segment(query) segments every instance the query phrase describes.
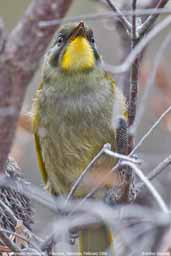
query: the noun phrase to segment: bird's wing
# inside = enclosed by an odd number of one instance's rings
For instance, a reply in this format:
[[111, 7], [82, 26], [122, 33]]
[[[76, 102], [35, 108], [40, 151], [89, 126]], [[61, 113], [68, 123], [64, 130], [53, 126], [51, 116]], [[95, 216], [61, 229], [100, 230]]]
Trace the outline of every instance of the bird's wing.
[[108, 72], [105, 72], [105, 78], [111, 82], [113, 93], [114, 96], [117, 109], [116, 108], [116, 113], [113, 114], [116, 114], [116, 118], [118, 115], [121, 116], [127, 121], [128, 115], [128, 108], [126, 103], [126, 99], [123, 93], [118, 87], [115, 82], [115, 81], [112, 76], [113, 75]]
[[114, 97], [113, 114], [112, 121], [115, 132], [116, 140], [116, 146], [117, 152], [121, 153], [122, 154], [126, 154], [127, 147], [128, 141], [127, 121], [128, 119], [128, 108], [126, 104], [126, 100], [121, 90], [116, 86], [115, 82], [112, 77], [109, 73], [106, 73], [105, 75], [107, 80], [110, 80], [112, 87]]
[[35, 134], [34, 132], [35, 145], [37, 156], [38, 163], [40, 171], [40, 173], [44, 183], [46, 184], [47, 182], [47, 174], [44, 161], [43, 159], [41, 147], [40, 142], [39, 136], [37, 132]]
[[43, 159], [42, 150], [40, 142], [40, 138], [38, 132], [39, 124], [40, 120], [39, 111], [40, 106], [39, 105], [39, 94], [42, 88], [43, 84], [44, 83], [41, 83], [36, 93], [36, 95], [34, 99], [33, 106], [32, 123], [34, 136], [36, 152], [37, 154], [37, 158], [40, 171], [40, 173], [44, 183], [46, 184], [47, 182], [47, 172], [45, 166], [44, 160]]

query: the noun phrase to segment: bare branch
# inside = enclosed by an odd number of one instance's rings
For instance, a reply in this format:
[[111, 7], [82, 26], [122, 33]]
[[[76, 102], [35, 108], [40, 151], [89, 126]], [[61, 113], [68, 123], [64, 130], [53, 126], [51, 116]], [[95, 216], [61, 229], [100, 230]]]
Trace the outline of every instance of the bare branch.
[[[130, 127], [133, 123], [135, 118], [136, 112], [137, 103], [137, 99], [138, 87], [137, 89], [138, 83], [138, 75], [139, 65], [139, 61], [138, 54], [137, 56], [133, 63], [131, 68], [130, 79], [129, 101], [128, 104], [128, 126]], [[132, 52], [136, 46], [138, 42], [137, 37], [137, 24], [136, 15], [133, 15], [132, 18], [132, 28], [131, 47]], [[134, 145], [134, 137], [130, 135], [129, 134], [128, 141], [128, 153], [131, 151]], [[132, 2], [132, 10], [135, 11], [136, 9], [137, 2], [138, 1], [134, 0]]]
[[[149, 180], [153, 180], [155, 178], [165, 170], [166, 170], [166, 169], [171, 163], [171, 155], [169, 155], [169, 156], [159, 163], [147, 176], [147, 177]], [[144, 187], [144, 183], [141, 182], [137, 184], [136, 187], [138, 190], [143, 188], [141, 187]]]
[[105, 144], [103, 147], [92, 160], [83, 171], [76, 181], [72, 187], [70, 192], [69, 193], [67, 197], [66, 202], [67, 203], [69, 199], [71, 199], [76, 190], [85, 176], [91, 169], [92, 167], [103, 154], [105, 154], [117, 159], [117, 158], [120, 159], [133, 162], [135, 163], [139, 163], [139, 160], [135, 159], [125, 155], [120, 154], [111, 150], [111, 145], [109, 144]]
[[[23, 228], [27, 234], [28, 234], [30, 238], [35, 238], [33, 239], [37, 242], [35, 243], [39, 243], [41, 240], [33, 233], [25, 226], [24, 225], [23, 223], [21, 224], [22, 220], [18, 219], [15, 215], [13, 211], [9, 208], [7, 204], [5, 204], [1, 199], [0, 202], [0, 206], [3, 210], [5, 215], [8, 215], [9, 216], [11, 220], [14, 224], [16, 227], [19, 223], [19, 225], [22, 225]], [[36, 249], [36, 246], [34, 242], [34, 246]], [[20, 186], [21, 188], [21, 183]]]
[[104, 151], [105, 154], [110, 156], [114, 158], [128, 161], [135, 163], [138, 163], [136, 164], [140, 163], [140, 160], [138, 159], [132, 158], [129, 156], [125, 155], [115, 152], [110, 149], [106, 147], [105, 146]]
[[[136, 18], [137, 17], [135, 13], [132, 17], [132, 28], [131, 32], [132, 36], [132, 40], [135, 41], [137, 37], [136, 33], [137, 29]], [[132, 11], [134, 12], [137, 8], [137, 0], [132, 0]]]
[[142, 180], [149, 190], [154, 197], [156, 201], [160, 207], [163, 212], [168, 213], [169, 211], [165, 203], [158, 192], [157, 191], [148, 179], [143, 173], [135, 164], [128, 162], [125, 161], [120, 164], [123, 166], [127, 166], [131, 167], [132, 171], [133, 169], [134, 171], [138, 177]]
[[11, 249], [11, 252], [15, 252], [16, 253], [15, 255], [17, 256], [22, 255], [22, 252], [18, 246], [12, 241], [10, 239], [3, 231], [4, 230], [0, 229], [0, 237], [4, 243], [4, 244], [8, 246], [9, 249]]
[[13, 222], [14, 222], [16, 226], [19, 221], [11, 209], [1, 200], [0, 201], [0, 205], [5, 213], [6, 214], [8, 214]]
[[137, 57], [141, 52], [147, 45], [150, 41], [156, 37], [161, 31], [168, 27], [171, 23], [171, 17], [169, 16], [163, 20], [152, 29], [137, 45], [134, 49], [128, 56], [126, 59], [121, 65], [115, 66], [107, 64], [104, 64], [104, 68], [114, 74], [119, 74], [127, 71], [130, 67]]
[[135, 120], [133, 125], [131, 128], [131, 133], [134, 134], [135, 134], [141, 122], [140, 122], [144, 113], [145, 109], [147, 104], [146, 103], [151, 90], [154, 84], [154, 82], [157, 70], [162, 58], [163, 54], [164, 51], [171, 42], [171, 35], [169, 34], [162, 43], [160, 48], [157, 53], [155, 60], [154, 67], [150, 75], [150, 77], [148, 81], [144, 92], [139, 104], [139, 108], [137, 112]]
[[78, 205], [79, 206], [74, 207], [72, 211], [71, 210], [70, 215], [77, 211], [86, 201], [88, 199], [92, 197], [99, 189], [103, 184], [105, 184], [106, 179], [110, 176], [111, 173], [113, 173], [118, 170], [119, 166], [119, 164], [116, 164], [112, 170], [108, 173], [104, 175], [102, 182], [101, 182], [97, 185], [84, 197], [82, 199]]
[[[78, 16], [70, 17], [62, 19], [48, 20], [46, 21], [42, 20], [39, 22], [39, 26], [42, 28], [46, 28], [46, 27], [59, 25], [65, 23], [72, 22], [76, 22], [81, 20], [88, 21], [92, 21], [102, 19], [108, 19], [119, 20], [119, 14], [114, 12], [108, 11], [108, 12], [93, 14], [80, 15]], [[164, 9], [162, 8], [157, 9], [151, 8], [147, 9], [138, 9], [133, 12], [134, 11], [126, 10], [122, 10], [122, 14], [125, 16], [131, 16], [135, 15], [140, 16], [144, 16], [154, 14], [159, 14], [163, 15], [170, 14], [171, 12], [171, 8]]]
[[[148, 31], [149, 31], [154, 24], [159, 15], [160, 14], [153, 15], [155, 14], [151, 14], [146, 20], [138, 29], [138, 33], [141, 37], [143, 35]], [[155, 9], [158, 10], [156, 9], [162, 8], [170, 1], [168, 0], [159, 0], [159, 2], [157, 4]]]
[[28, 239], [24, 236], [15, 232], [14, 232], [10, 230], [0, 228], [0, 231], [7, 234], [12, 235], [16, 237], [17, 237], [25, 242], [26, 242], [32, 246], [34, 248], [38, 250], [39, 250], [38, 246], [37, 246], [30, 241], [30, 239]]
[[121, 10], [114, 4], [112, 0], [106, 0], [108, 4], [114, 12], [118, 14], [119, 16], [119, 20], [120, 18], [121, 23], [124, 27], [126, 31], [126, 33], [127, 31], [130, 36], [131, 32], [131, 25], [127, 19], [123, 14]]
[[0, 172], [3, 171], [4, 164], [7, 158], [15, 132], [16, 124], [23, 100], [27, 86], [38, 66], [39, 62], [53, 35], [57, 28], [58, 27], [52, 27], [44, 29], [39, 27], [40, 20], [45, 20], [62, 18], [71, 4], [72, 0], [38, 0], [32, 2], [21, 21], [19, 23], [9, 36], [3, 53], [1, 56], [0, 65], [0, 109], [6, 110], [6, 115], [1, 115], [0, 122], [0, 139], [1, 143], [0, 154]]
[[[93, 215], [96, 211], [96, 213], [103, 216], [103, 219], [106, 219], [106, 221], [110, 220], [112, 223], [115, 218], [117, 220], [120, 215], [119, 209], [123, 210], [124, 208], [127, 211], [126, 209], [133, 209], [129, 212], [127, 216], [129, 217], [131, 216], [138, 217], [143, 218], [141, 217], [146, 217], [155, 223], [160, 223], [167, 224], [171, 222], [170, 218], [163, 218], [164, 215], [159, 211], [159, 212], [155, 210], [145, 208], [141, 206], [134, 205], [130, 206], [117, 206], [116, 208], [110, 207], [104, 203], [102, 202], [92, 200], [88, 200], [78, 209], [80, 214], [81, 209], [84, 212], [88, 212]], [[63, 210], [70, 212], [76, 206], [80, 203], [80, 200], [71, 200], [66, 204], [64, 199], [60, 197], [57, 198], [52, 196], [47, 193], [42, 189], [39, 188], [32, 184], [32, 186], [29, 186], [21, 181], [18, 184], [22, 183], [22, 188], [23, 194], [27, 195], [28, 196], [32, 199], [53, 211], [56, 215], [59, 211], [65, 211]], [[5, 179], [1, 177], [0, 180], [0, 184], [2, 184], [13, 188], [16, 189], [16, 184], [14, 187], [13, 180], [11, 179]], [[151, 213], [156, 214], [156, 218], [152, 217]], [[140, 209], [140, 211], [135, 211], [135, 208]], [[75, 217], [77, 218], [77, 214]], [[60, 223], [61, 219], [59, 219]], [[141, 210], [144, 209], [144, 211]], [[98, 221], [97, 218], [96, 221]], [[65, 215], [64, 218], [66, 217]]]
[[68, 195], [66, 201], [66, 203], [71, 199], [74, 193], [87, 173], [88, 173], [94, 164], [104, 153], [104, 149], [106, 146], [105, 144], [104, 146], [92, 160], [83, 171], [74, 184], [71, 189], [71, 190]]
[[159, 163], [157, 167], [155, 168], [149, 173], [148, 178], [150, 180], [152, 180], [157, 176], [171, 164], [171, 155], [169, 155], [169, 156], [160, 163]]
[[130, 155], [134, 154], [137, 150], [144, 142], [155, 129], [161, 122], [166, 115], [171, 111], [171, 106], [169, 106], [162, 114], [153, 125], [145, 134], [140, 140], [131, 152]]
[[[55, 244], [59, 241], [64, 230], [68, 229], [69, 230], [75, 229], [77, 230], [81, 230], [88, 226], [92, 224], [96, 224], [101, 223], [101, 221], [107, 225], [114, 228], [115, 231], [120, 231], [121, 224], [122, 220], [125, 225], [127, 218], [139, 218], [145, 222], [147, 217], [147, 221], [153, 223], [160, 223], [163, 225], [167, 225], [170, 221], [168, 214], [164, 213], [157, 214], [156, 209], [155, 211], [135, 205], [131, 206], [130, 205], [126, 206], [117, 206], [112, 208], [108, 206], [97, 201], [87, 200], [81, 207], [77, 207], [77, 203], [79, 204], [80, 201], [76, 202], [68, 201], [67, 207], [71, 208], [76, 206], [77, 210], [77, 214], [75, 215], [64, 217], [55, 222], [53, 225], [55, 231], [49, 235], [47, 239], [42, 243], [41, 248], [45, 252], [51, 243], [55, 243]], [[63, 203], [64, 205], [64, 200]]]

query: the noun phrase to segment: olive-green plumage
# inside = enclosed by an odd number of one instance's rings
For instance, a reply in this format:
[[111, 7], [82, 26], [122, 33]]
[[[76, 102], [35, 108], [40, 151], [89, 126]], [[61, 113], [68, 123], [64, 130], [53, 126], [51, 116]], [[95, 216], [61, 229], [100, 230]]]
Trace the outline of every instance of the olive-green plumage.
[[[116, 149], [115, 140], [115, 130], [114, 123], [112, 120], [117, 107], [120, 116], [126, 112], [124, 97], [115, 85], [114, 81], [105, 72], [101, 66], [101, 60], [95, 46], [92, 31], [81, 22], [78, 26], [75, 25], [65, 26], [59, 33], [45, 57], [43, 68], [43, 77], [41, 85], [37, 91], [34, 99], [33, 108], [33, 126], [39, 165], [41, 170], [41, 174], [46, 185], [47, 190], [54, 194], [67, 194], [76, 180], [90, 161], [106, 143], [110, 143], [113, 149]], [[84, 196], [94, 185], [102, 180], [102, 176], [113, 167], [115, 160], [107, 156], [103, 156], [95, 165], [90, 175], [86, 177], [81, 185], [77, 190], [75, 194], [76, 197]], [[96, 232], [101, 236], [101, 232], [109, 237], [107, 229], [102, 226], [100, 231]], [[91, 246], [88, 248], [82, 244], [81, 249], [91, 251]], [[82, 233], [82, 242], [86, 241], [87, 231], [85, 231], [85, 237]], [[95, 247], [93, 244], [93, 251], [98, 249], [98, 243]], [[106, 238], [107, 243], [105, 247], [110, 244]], [[113, 180], [117, 181], [114, 175]], [[105, 196], [100, 193], [100, 197]], [[110, 186], [110, 183], [105, 186]]]

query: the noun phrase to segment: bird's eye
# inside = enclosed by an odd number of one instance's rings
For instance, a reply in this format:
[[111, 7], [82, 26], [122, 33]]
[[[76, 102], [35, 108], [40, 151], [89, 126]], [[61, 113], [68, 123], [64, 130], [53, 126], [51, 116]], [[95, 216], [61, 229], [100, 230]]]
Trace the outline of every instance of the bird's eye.
[[59, 47], [63, 42], [64, 40], [63, 36], [60, 35], [57, 39], [57, 41], [56, 41]]
[[90, 42], [93, 44], [95, 44], [95, 40], [94, 37], [91, 37]]

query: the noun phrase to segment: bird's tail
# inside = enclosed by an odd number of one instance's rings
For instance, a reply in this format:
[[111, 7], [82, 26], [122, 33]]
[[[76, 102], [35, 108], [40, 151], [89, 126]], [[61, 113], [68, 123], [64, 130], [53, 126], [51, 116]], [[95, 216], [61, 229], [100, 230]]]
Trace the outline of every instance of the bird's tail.
[[81, 255], [98, 255], [113, 256], [112, 243], [112, 232], [106, 226], [101, 224], [101, 225], [94, 227], [90, 227], [86, 229], [80, 231], [80, 251]]

